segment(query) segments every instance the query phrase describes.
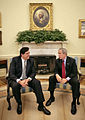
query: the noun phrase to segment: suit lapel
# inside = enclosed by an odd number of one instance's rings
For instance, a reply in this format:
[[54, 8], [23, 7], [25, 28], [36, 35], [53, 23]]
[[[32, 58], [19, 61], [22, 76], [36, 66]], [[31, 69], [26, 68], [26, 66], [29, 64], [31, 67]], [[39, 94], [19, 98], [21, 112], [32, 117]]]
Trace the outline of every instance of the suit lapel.
[[67, 55], [66, 64], [66, 75], [67, 75], [69, 70], [70, 64], [70, 62], [68, 57]]
[[30, 69], [30, 60], [28, 58], [27, 63], [26, 69], [26, 73], [27, 75]]
[[59, 69], [60, 67], [62, 71], [62, 59], [59, 59]]
[[[30, 68], [30, 64], [31, 66], [30, 61], [30, 59], [28, 59], [27, 62], [26, 71], [26, 75], [28, 75]], [[19, 68], [21, 72], [22, 75], [22, 61], [20, 57], [18, 63], [19, 64]]]
[[19, 61], [18, 63], [20, 67], [20, 71], [22, 71], [22, 61], [20, 56]]

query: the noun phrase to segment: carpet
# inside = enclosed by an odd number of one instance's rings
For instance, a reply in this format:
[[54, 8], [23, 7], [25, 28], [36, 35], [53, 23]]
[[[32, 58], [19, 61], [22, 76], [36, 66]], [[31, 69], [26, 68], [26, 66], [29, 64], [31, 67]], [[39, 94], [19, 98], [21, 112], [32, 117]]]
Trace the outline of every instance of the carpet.
[[0, 77], [0, 87], [3, 86], [7, 84], [7, 80], [6, 80], [5, 76], [1, 76], [3, 77]]

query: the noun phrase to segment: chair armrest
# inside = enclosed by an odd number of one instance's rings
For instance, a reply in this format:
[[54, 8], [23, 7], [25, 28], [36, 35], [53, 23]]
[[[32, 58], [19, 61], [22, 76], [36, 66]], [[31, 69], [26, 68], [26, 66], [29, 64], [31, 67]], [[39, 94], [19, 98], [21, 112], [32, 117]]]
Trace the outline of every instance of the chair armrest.
[[85, 80], [85, 74], [84, 76], [80, 70], [78, 70], [79, 81], [81, 82], [84, 78]]
[[82, 73], [78, 68], [78, 75], [81, 76], [82, 74]]

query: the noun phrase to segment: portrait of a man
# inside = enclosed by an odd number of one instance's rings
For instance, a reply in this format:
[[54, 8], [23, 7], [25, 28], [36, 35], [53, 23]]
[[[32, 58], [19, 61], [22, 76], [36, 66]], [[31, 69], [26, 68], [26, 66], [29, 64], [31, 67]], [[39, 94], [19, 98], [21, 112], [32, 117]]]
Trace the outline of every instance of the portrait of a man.
[[29, 8], [30, 14], [30, 30], [52, 30], [53, 28], [53, 4], [51, 3], [30, 3], [30, 10]]
[[44, 27], [48, 24], [49, 20], [49, 14], [48, 10], [44, 7], [41, 6], [41, 7], [36, 8], [33, 15], [33, 20], [35, 24], [39, 27]]

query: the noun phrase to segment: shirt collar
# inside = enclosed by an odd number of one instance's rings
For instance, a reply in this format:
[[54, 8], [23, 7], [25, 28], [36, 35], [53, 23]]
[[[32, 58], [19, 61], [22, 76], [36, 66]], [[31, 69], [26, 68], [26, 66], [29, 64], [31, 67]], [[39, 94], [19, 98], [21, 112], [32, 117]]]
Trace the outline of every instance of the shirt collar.
[[28, 60], [25, 60], [21, 57], [22, 62], [26, 61]]
[[66, 58], [65, 56], [64, 63], [66, 63], [67, 56]]

